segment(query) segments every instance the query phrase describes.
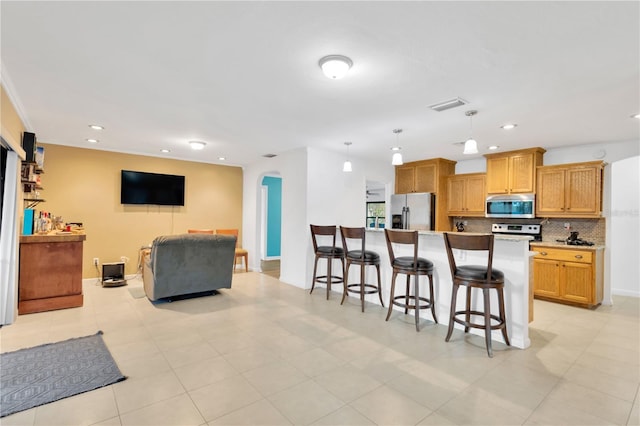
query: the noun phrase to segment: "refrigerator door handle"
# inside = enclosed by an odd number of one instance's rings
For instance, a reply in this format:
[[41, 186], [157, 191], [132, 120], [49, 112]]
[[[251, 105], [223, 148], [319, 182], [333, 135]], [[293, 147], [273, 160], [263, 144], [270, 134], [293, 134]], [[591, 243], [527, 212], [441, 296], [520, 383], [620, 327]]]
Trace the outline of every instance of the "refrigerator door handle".
[[410, 226], [410, 209], [407, 205], [406, 210], [406, 219], [404, 223], [404, 229], [411, 229]]

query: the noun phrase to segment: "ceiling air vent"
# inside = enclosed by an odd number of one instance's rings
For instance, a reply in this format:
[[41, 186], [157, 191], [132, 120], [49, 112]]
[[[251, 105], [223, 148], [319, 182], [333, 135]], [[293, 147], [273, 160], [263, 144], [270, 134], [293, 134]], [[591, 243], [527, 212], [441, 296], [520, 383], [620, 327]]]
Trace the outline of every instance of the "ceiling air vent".
[[278, 156], [275, 154], [264, 154], [263, 157], [268, 158], [272, 158]]
[[428, 106], [430, 108], [438, 112], [440, 112], [467, 104], [468, 102], [460, 98], [456, 98], [449, 100]]

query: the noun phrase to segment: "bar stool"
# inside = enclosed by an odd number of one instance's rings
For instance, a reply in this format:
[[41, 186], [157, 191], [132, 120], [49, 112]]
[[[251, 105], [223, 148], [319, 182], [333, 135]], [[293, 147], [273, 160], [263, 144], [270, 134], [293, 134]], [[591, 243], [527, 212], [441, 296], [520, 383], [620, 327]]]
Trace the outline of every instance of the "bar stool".
[[[365, 294], [371, 294], [378, 293], [379, 298], [382, 305], [384, 307], [381, 290], [380, 263], [380, 257], [378, 253], [365, 249], [365, 242], [366, 232], [364, 227], [357, 228], [341, 227], [340, 228], [343, 247], [346, 254], [345, 287], [347, 291], [343, 293], [341, 304], [343, 304], [348, 292], [360, 294], [361, 306], [362, 312], [364, 312], [365, 300]], [[377, 286], [372, 284], [365, 283], [365, 266], [376, 266], [377, 274]], [[360, 265], [360, 283], [354, 284], [348, 284], [349, 269], [352, 264]], [[360, 242], [359, 249], [353, 250], [349, 250], [349, 239], [354, 243], [353, 239]]]
[[[471, 327], [485, 330], [485, 339], [488, 356], [493, 357], [491, 341], [491, 331], [501, 329], [506, 346], [510, 346], [507, 332], [503, 290], [504, 286], [504, 273], [492, 267], [494, 235], [490, 234], [473, 235], [456, 233], [444, 233], [444, 240], [450, 266], [453, 283], [451, 306], [448, 331], [445, 341], [449, 341], [453, 331], [455, 322], [464, 325], [466, 334]], [[487, 251], [487, 265], [457, 265], [452, 249], [471, 251]], [[482, 289], [484, 302], [484, 312], [471, 310], [471, 294], [472, 288]], [[464, 310], [456, 310], [457, 293], [460, 285], [467, 286], [466, 305]], [[491, 314], [489, 290], [495, 289], [498, 295], [499, 315]], [[471, 315], [484, 317], [484, 323], [477, 323], [471, 322]], [[498, 323], [492, 325], [492, 319]], [[464, 319], [457, 318], [464, 315]]]
[[[342, 247], [336, 247], [336, 237], [337, 227], [334, 225], [326, 226], [310, 225], [313, 245], [315, 256], [312, 284], [310, 294], [313, 292], [316, 281], [327, 285], [327, 299], [328, 301], [332, 283], [344, 283], [345, 261], [345, 253]], [[327, 271], [326, 275], [316, 276], [318, 259], [327, 259]], [[332, 264], [334, 259], [339, 259], [342, 264], [342, 277], [332, 275]], [[317, 245], [320, 239], [327, 241], [331, 239], [331, 245]], [[346, 286], [343, 291], [346, 293]]]
[[[390, 259], [393, 270], [388, 314], [385, 321], [388, 321], [392, 311], [393, 305], [403, 307], [406, 315], [409, 309], [415, 309], [415, 319], [416, 331], [419, 331], [419, 313], [420, 309], [426, 309], [430, 308], [435, 323], [438, 323], [435, 308], [435, 298], [433, 286], [433, 262], [418, 256], [418, 231], [400, 231], [385, 229], [385, 236]], [[407, 274], [405, 296], [394, 296], [395, 290], [395, 282], [398, 274]], [[429, 280], [430, 299], [419, 296], [419, 275], [427, 275]], [[413, 249], [413, 256], [409, 256], [395, 257], [393, 244], [400, 244], [411, 245]], [[414, 295], [410, 295], [410, 279], [413, 274], [414, 278]]]

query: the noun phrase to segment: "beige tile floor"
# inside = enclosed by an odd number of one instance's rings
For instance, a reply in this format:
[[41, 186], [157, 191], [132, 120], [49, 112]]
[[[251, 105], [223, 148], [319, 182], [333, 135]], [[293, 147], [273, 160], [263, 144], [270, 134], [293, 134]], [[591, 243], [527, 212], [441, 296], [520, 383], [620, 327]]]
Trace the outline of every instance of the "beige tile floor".
[[[123, 373], [129, 377], [126, 381], [0, 419], [2, 425], [436, 425], [465, 424], [535, 425], [640, 424], [640, 299], [615, 296], [613, 306], [604, 306], [592, 311], [535, 300], [535, 320], [530, 327], [532, 346], [525, 351], [496, 344], [494, 359], [486, 357], [483, 339], [457, 332], [449, 343], [444, 342], [446, 328], [424, 320], [419, 334], [414, 331], [413, 316], [396, 313], [385, 323], [385, 309], [370, 304], [362, 314], [357, 299], [351, 298], [342, 307], [337, 293], [327, 302], [323, 288], [312, 294], [282, 283], [268, 275], [253, 272], [234, 274], [233, 288], [215, 296], [152, 305], [146, 298], [133, 298], [127, 287], [103, 288], [93, 283], [84, 284], [84, 307], [20, 316], [15, 324], [0, 329], [0, 348], [3, 352], [103, 331], [106, 343]], [[135, 279], [129, 286], [140, 286]]]

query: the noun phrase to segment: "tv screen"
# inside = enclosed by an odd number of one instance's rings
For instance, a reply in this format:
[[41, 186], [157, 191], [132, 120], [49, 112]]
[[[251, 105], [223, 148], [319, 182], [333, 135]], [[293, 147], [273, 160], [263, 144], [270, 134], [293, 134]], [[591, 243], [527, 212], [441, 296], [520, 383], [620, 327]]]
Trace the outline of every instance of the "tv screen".
[[123, 170], [121, 172], [121, 204], [142, 204], [165, 205], [184, 206], [185, 176], [170, 175]]

